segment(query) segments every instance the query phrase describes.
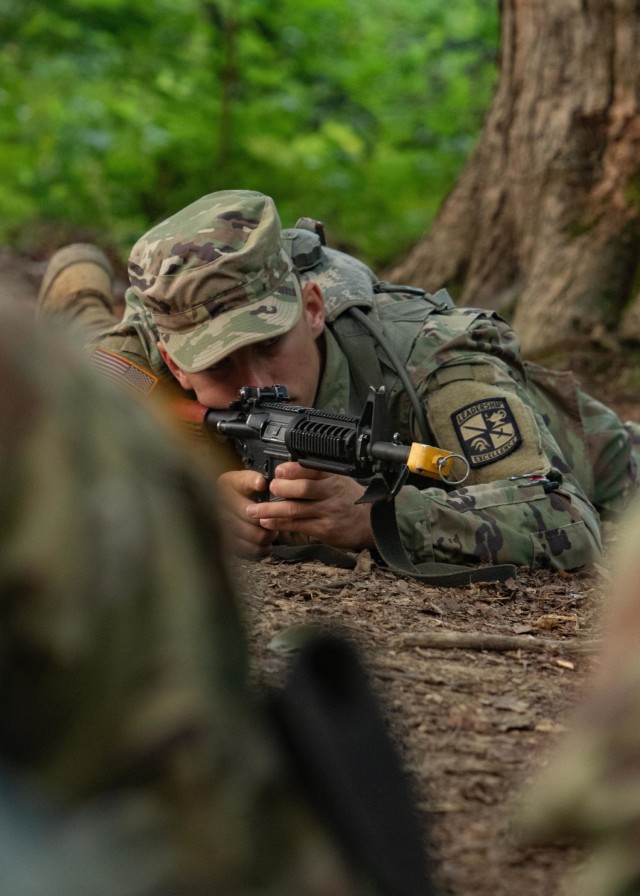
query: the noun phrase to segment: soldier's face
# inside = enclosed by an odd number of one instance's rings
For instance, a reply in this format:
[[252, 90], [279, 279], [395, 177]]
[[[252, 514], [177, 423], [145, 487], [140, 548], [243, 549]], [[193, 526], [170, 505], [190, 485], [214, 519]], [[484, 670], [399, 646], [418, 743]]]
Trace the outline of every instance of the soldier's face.
[[303, 289], [303, 313], [299, 322], [288, 332], [280, 337], [255, 343], [237, 350], [213, 366], [197, 373], [188, 373], [180, 369], [169, 357], [160, 343], [159, 348], [168, 367], [184, 389], [194, 391], [199, 402], [208, 408], [223, 409], [238, 398], [238, 390], [244, 386], [266, 387], [277, 383], [287, 387], [292, 403], [312, 407], [321, 374], [321, 357], [318, 341], [324, 327], [324, 305], [321, 292], [315, 284], [307, 284]]

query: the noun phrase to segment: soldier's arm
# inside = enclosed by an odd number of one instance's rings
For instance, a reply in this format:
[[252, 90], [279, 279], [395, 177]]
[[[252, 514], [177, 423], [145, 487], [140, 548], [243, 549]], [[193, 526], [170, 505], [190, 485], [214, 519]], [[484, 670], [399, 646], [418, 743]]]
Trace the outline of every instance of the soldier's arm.
[[477, 353], [463, 352], [433, 372], [429, 379], [424, 402], [437, 444], [466, 456], [471, 472], [463, 487], [453, 490], [404, 488], [397, 502], [399, 528], [405, 545], [415, 562], [431, 560], [465, 563], [515, 563], [533, 568], [570, 569], [592, 564], [600, 558], [602, 548], [599, 517], [524, 385], [506, 362], [489, 354], [481, 344]]
[[513, 563], [531, 568], [572, 569], [598, 562], [602, 549], [598, 517], [594, 508], [570, 485], [560, 485], [556, 491], [545, 493], [545, 484], [537, 484], [531, 480], [512, 481], [498, 480], [494, 482], [461, 488], [449, 493], [433, 488], [421, 491], [413, 487], [405, 487], [397, 499], [398, 522], [403, 543], [415, 562], [434, 561], [457, 563]]

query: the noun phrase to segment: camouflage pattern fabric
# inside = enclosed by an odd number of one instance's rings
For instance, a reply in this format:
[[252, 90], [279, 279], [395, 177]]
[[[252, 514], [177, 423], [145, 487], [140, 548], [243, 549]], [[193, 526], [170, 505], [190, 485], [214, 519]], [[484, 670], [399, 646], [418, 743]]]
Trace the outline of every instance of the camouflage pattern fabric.
[[551, 429], [564, 456], [570, 463], [572, 471], [603, 520], [616, 520], [626, 511], [638, 485], [638, 464], [640, 457], [640, 424], [632, 422], [622, 422], [612, 409], [580, 389], [573, 374], [567, 371], [552, 371], [533, 364], [525, 364], [528, 386], [546, 425]]
[[262, 194], [248, 191], [224, 191], [203, 197], [156, 226], [134, 245], [129, 260], [129, 277], [133, 290], [149, 312], [167, 352], [180, 368], [189, 372], [201, 371], [214, 364], [230, 352], [252, 343], [286, 333], [301, 317], [301, 293], [298, 278], [292, 274], [292, 263], [282, 246], [280, 221], [272, 199]]
[[[209, 476], [160, 419], [95, 373], [48, 321], [47, 333], [0, 307], [0, 448], [3, 519], [0, 558], [2, 625], [0, 637], [0, 829], [14, 832], [2, 849], [16, 841], [29, 862], [0, 861], [0, 889], [3, 894], [131, 894], [217, 892], [228, 894], [365, 894], [295, 786], [263, 715], [254, 707], [246, 682], [246, 646], [236, 595], [224, 562], [225, 546]], [[84, 876], [81, 872], [85, 861], [96, 863]], [[14, 799], [21, 784], [28, 799]]]
[[638, 543], [640, 535], [640, 505], [636, 504], [620, 529], [623, 536], [611, 563], [613, 584], [605, 587], [603, 644], [593, 673], [584, 690], [568, 731], [544, 758], [543, 766], [522, 796], [516, 818], [521, 836], [530, 844], [550, 844], [569, 840], [583, 846], [588, 857], [566, 882], [566, 892], [580, 896], [637, 896], [640, 892], [640, 653], [640, 569], [638, 557]]
[[325, 318], [329, 323], [351, 306], [368, 309], [374, 308], [373, 287], [378, 279], [370, 268], [358, 259], [345, 253], [322, 245], [318, 236], [310, 231], [296, 227], [281, 231], [283, 243], [287, 252], [295, 262], [296, 268], [303, 282], [315, 282], [323, 292], [325, 308]]

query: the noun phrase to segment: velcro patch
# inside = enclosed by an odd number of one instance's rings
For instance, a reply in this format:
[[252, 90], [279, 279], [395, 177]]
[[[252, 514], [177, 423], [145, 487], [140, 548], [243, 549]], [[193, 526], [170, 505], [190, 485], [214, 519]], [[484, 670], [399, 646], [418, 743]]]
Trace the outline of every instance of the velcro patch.
[[428, 395], [427, 412], [430, 425], [438, 446], [464, 455], [470, 464], [470, 474], [464, 485], [484, 483], [535, 472], [545, 473], [549, 471], [550, 465], [542, 446], [542, 436], [533, 410], [515, 390], [488, 381], [493, 370], [487, 365], [486, 371], [479, 364], [475, 378], [452, 380], [440, 386], [436, 381], [436, 388]]
[[523, 440], [517, 423], [506, 398], [486, 398], [465, 406], [451, 414], [451, 421], [457, 434], [461, 448], [471, 467], [478, 468], [495, 462], [509, 455], [521, 445]]

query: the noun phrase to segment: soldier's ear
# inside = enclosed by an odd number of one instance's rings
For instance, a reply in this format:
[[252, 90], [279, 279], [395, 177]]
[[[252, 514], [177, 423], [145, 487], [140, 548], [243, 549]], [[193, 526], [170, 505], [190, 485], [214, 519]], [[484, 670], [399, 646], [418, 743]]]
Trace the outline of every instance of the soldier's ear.
[[321, 334], [324, 328], [325, 318], [324, 300], [322, 292], [318, 285], [313, 282], [309, 282], [303, 285], [302, 291], [303, 309], [306, 316], [313, 337], [317, 339]]
[[162, 343], [158, 342], [157, 345], [158, 350], [164, 362], [174, 377], [178, 382], [182, 388], [188, 391], [192, 389], [191, 380], [188, 374], [180, 368], [176, 364], [170, 357], [166, 351], [166, 349]]

